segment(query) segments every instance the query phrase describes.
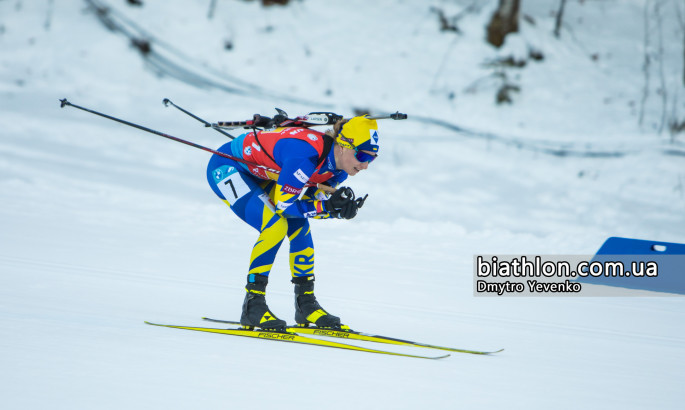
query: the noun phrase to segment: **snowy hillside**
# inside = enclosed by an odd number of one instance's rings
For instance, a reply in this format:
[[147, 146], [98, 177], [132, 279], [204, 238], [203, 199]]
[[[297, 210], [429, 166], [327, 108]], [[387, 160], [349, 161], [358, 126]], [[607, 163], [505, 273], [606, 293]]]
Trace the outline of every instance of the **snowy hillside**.
[[[369, 408], [682, 409], [685, 356], [685, 301], [680, 295], [633, 298], [486, 298], [473, 296], [473, 254], [592, 255], [609, 235], [685, 243], [685, 135], [668, 132], [668, 120], [685, 121], [683, 50], [684, 5], [677, 1], [636, 0], [568, 1], [560, 38], [552, 36], [558, 1], [522, 0], [521, 31], [498, 50], [484, 43], [484, 28], [498, 2], [450, 1], [293, 1], [288, 7], [262, 7], [259, 2], [219, 1], [210, 19], [210, 1], [144, 1], [140, 8], [121, 1], [0, 0], [0, 365], [0, 392], [7, 409], [158, 408]], [[273, 115], [277, 106], [293, 116], [328, 109], [350, 117], [356, 110], [409, 113], [408, 121], [382, 121], [380, 158], [349, 182], [356, 192], [370, 194], [358, 217], [350, 221], [314, 221], [311, 225], [317, 253], [317, 296], [324, 307], [358, 330], [466, 349], [507, 349], [492, 357], [456, 354], [436, 362], [150, 327], [142, 321], [202, 326], [201, 316], [239, 319], [248, 261], [257, 234], [215, 197], [204, 178], [209, 154], [60, 104], [63, 99], [216, 149], [228, 139], [161, 102], [164, 97], [210, 121], [244, 120], [256, 113]], [[268, 288], [269, 307], [286, 321], [294, 320], [286, 247], [278, 255]], [[510, 104], [494, 104], [503, 75], [519, 88]], [[511, 56], [527, 60], [525, 68], [492, 68], [493, 61]], [[456, 20], [460, 33], [440, 31], [437, 9]], [[652, 55], [648, 91], [645, 95], [645, 26]], [[544, 60], [529, 60], [530, 49], [543, 54]], [[94, 5], [109, 8], [98, 19]], [[425, 349], [395, 349], [427, 354]]]

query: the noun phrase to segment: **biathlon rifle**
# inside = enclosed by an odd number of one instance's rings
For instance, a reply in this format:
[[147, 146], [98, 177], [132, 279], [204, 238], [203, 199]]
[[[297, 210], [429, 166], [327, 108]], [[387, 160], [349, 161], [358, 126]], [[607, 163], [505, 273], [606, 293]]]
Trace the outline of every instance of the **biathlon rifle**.
[[[333, 125], [339, 121], [343, 120], [344, 116], [331, 112], [311, 112], [306, 115], [293, 118], [289, 118], [287, 113], [283, 109], [275, 108], [278, 114], [273, 117], [264, 116], [256, 113], [251, 120], [239, 121], [220, 121], [216, 123], [206, 123], [205, 127], [211, 127], [215, 129], [233, 129], [237, 128], [254, 129], [273, 129], [279, 127], [307, 127]], [[401, 120], [407, 118], [407, 114], [397, 112], [393, 114], [374, 116], [367, 117], [372, 120], [385, 119]]]

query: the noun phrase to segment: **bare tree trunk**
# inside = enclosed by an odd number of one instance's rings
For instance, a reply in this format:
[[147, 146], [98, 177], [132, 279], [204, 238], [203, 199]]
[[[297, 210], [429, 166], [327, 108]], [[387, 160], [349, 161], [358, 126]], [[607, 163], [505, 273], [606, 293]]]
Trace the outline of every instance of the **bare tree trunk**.
[[216, 0], [211, 0], [209, 7], [208, 14], [208, 19], [210, 20], [213, 18], [216, 6]]
[[48, 3], [48, 8], [46, 18], [44, 25], [45, 30], [48, 31], [50, 30], [54, 8], [54, 0], [49, 0]]
[[681, 12], [680, 8], [677, 3], [673, 5], [675, 7], [678, 20], [681, 29], [683, 33], [683, 86], [685, 86], [685, 15], [681, 14]]
[[554, 34], [556, 38], [560, 38], [560, 30], [562, 23], [564, 10], [566, 2], [566, 0], [561, 0], [560, 6], [558, 11], [556, 15], [556, 20], [555, 25]]
[[661, 3], [657, 2], [654, 7], [654, 11], [658, 30], [658, 55], [660, 87], [660, 94], [662, 101], [662, 114], [658, 130], [658, 133], [661, 134], [664, 128], [666, 122], [667, 110], [668, 91], [666, 85], [664, 69], [664, 57], [662, 19], [660, 5]]
[[491, 44], [498, 48], [502, 46], [506, 35], [513, 32], [518, 32], [518, 20], [519, 16], [520, 0], [499, 0], [499, 4], [497, 9], [493, 15], [490, 22], [487, 27], [487, 41]]
[[641, 128], [643, 124], [645, 108], [649, 94], [650, 86], [650, 67], [651, 63], [650, 50], [650, 35], [649, 12], [649, 1], [646, 1], [644, 9], [644, 59], [642, 69], [644, 76], [644, 83], [641, 101], [640, 102], [640, 106], [638, 123]]

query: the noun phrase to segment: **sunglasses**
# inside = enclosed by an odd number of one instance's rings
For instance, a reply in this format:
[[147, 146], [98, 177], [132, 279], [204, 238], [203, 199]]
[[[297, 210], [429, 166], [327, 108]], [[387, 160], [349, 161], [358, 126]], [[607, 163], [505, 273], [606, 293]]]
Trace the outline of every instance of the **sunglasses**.
[[377, 158], [377, 154], [370, 154], [366, 152], [360, 151], [359, 150], [355, 148], [355, 152], [356, 152], [355, 156], [358, 161], [361, 162], [366, 162], [370, 163], [371, 162]]

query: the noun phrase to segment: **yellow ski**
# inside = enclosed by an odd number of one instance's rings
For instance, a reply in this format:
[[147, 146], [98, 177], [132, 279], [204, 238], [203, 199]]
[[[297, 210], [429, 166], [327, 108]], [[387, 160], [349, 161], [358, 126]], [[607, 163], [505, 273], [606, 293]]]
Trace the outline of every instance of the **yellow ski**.
[[430, 356], [414, 355], [381, 350], [372, 349], [336, 342], [307, 337], [288, 332], [284, 333], [271, 331], [239, 329], [223, 329], [183, 326], [160, 324], [145, 321], [146, 324], [156, 326], [205, 332], [239, 336], [278, 341], [320, 346], [380, 354], [408, 357], [428, 359], [439, 359], [449, 357], [449, 354], [434, 357]]
[[[329, 329], [314, 327], [289, 326], [285, 329], [289, 332], [294, 332], [318, 336], [340, 338], [357, 340], [388, 344], [419, 347], [463, 353], [483, 355], [488, 355], [501, 352], [505, 349], [501, 349], [494, 351], [479, 351], [440, 346], [377, 335], [359, 332], [349, 329]], [[234, 321], [214, 319], [204, 317], [203, 320], [218, 323], [222, 323], [240, 325], [240, 322]]]

